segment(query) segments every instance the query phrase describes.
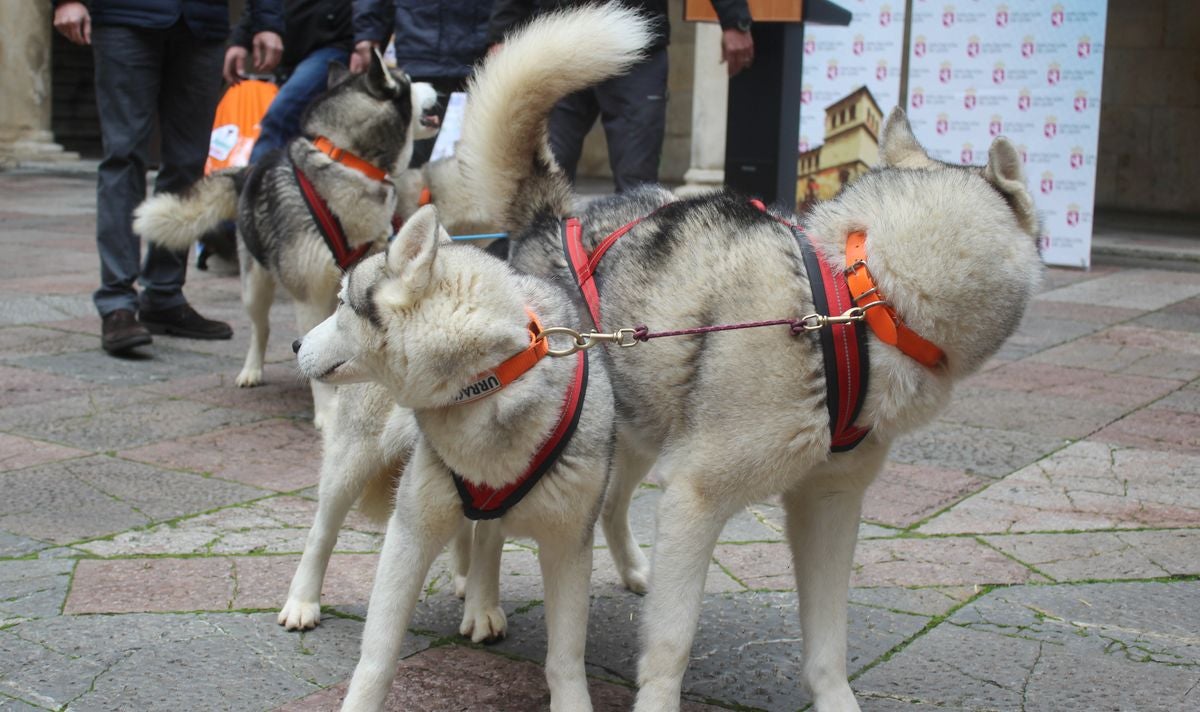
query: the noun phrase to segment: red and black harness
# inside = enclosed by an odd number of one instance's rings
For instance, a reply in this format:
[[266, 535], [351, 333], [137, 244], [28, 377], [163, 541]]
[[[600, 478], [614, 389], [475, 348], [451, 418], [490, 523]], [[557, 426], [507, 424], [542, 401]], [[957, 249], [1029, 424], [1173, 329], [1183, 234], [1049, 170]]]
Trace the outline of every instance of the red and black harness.
[[[376, 241], [368, 241], [355, 247], [351, 246], [341, 223], [306, 174], [293, 163], [293, 172], [305, 203], [326, 245], [339, 268], [344, 272], [368, 255]], [[311, 143], [319, 150], [329, 156], [332, 160], [361, 173], [368, 178], [382, 182], [390, 180], [386, 171], [349, 152], [337, 147], [325, 137], [318, 137]], [[395, 214], [391, 219], [392, 235], [401, 228], [404, 220]], [[423, 188], [420, 205], [426, 205], [430, 200], [428, 188]]]
[[[545, 474], [554, 466], [572, 438], [582, 413], [588, 377], [588, 359], [585, 350], [576, 351], [576, 363], [571, 383], [567, 391], [556, 426], [538, 448], [526, 469], [518, 478], [499, 489], [470, 481], [456, 472], [452, 473], [454, 483], [463, 505], [464, 516], [473, 520], [485, 520], [499, 518], [522, 500]], [[466, 403], [492, 394], [515, 380], [548, 354], [549, 344], [536, 317], [531, 312], [529, 327], [531, 342], [528, 348], [507, 360], [496, 368], [478, 375], [474, 381], [463, 389], [455, 400], [456, 404]]]

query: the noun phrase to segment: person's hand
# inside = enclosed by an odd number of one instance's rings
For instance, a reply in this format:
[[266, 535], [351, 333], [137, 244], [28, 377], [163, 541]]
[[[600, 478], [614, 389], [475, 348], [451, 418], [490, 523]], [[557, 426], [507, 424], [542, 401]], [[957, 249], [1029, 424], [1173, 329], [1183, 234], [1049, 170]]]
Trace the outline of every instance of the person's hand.
[[242, 46], [236, 45], [231, 45], [227, 50], [225, 55], [223, 69], [223, 76], [226, 82], [231, 86], [239, 83], [246, 76], [245, 67], [245, 62], [248, 55], [248, 50]]
[[376, 42], [367, 40], [360, 40], [355, 46], [353, 54], [351, 55], [349, 68], [352, 73], [361, 73], [367, 71], [370, 67], [373, 51], [380, 45]]
[[58, 5], [55, 10], [53, 20], [53, 25], [55, 29], [73, 43], [79, 45], [91, 45], [91, 23], [90, 14], [87, 8], [83, 3], [76, 0], [72, 0]]
[[253, 61], [254, 71], [258, 73], [268, 73], [275, 69], [282, 57], [283, 47], [283, 40], [276, 32], [265, 31], [255, 34], [252, 41]]
[[733, 28], [722, 30], [722, 62], [727, 63], [728, 75], [732, 77], [751, 65], [754, 57], [754, 43], [751, 33]]

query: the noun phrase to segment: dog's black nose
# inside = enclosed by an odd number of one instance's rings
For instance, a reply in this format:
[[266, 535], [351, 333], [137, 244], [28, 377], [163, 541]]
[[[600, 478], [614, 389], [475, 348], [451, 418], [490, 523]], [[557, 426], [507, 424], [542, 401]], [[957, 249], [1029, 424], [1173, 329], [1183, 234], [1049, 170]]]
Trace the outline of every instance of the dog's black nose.
[[298, 353], [302, 345], [302, 340], [299, 338], [293, 341], [292, 346], [293, 353]]

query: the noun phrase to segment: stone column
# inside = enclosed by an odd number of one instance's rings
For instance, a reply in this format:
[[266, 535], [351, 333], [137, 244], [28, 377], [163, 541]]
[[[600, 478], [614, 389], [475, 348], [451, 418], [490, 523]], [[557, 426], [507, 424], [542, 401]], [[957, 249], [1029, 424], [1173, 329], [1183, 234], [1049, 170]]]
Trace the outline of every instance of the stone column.
[[56, 160], [76, 156], [64, 153], [62, 146], [55, 143], [51, 131], [51, 71], [52, 7], [47, 0], [5, 0], [0, 6], [0, 63], [0, 74], [0, 165], [10, 165], [29, 160]]
[[690, 164], [684, 176], [685, 184], [678, 192], [685, 195], [721, 187], [724, 180], [724, 164], [728, 82], [726, 66], [721, 61], [721, 28], [715, 23], [696, 23]]

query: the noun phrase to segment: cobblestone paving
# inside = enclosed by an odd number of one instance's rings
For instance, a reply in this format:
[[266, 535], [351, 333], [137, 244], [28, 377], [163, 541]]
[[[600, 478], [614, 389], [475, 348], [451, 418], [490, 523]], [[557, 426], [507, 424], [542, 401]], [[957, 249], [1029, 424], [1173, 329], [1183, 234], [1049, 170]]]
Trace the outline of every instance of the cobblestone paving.
[[[352, 670], [382, 531], [356, 514], [343, 532], [325, 585], [323, 624], [310, 634], [286, 633], [274, 622], [313, 515], [321, 440], [312, 427], [308, 391], [292, 366], [290, 305], [277, 304], [265, 386], [243, 391], [231, 385], [248, 338], [236, 278], [193, 271], [186, 293], [204, 313], [234, 322], [234, 341], [212, 343], [160, 338], [141, 357], [121, 360], [103, 355], [89, 292], [95, 287], [94, 178], [0, 175], [0, 639], [0, 710], [322, 710], [336, 707]], [[1051, 270], [1020, 331], [932, 426], [897, 443], [889, 466], [869, 494], [851, 589], [849, 668], [864, 712], [1124, 710], [1200, 711], [1200, 275], [1098, 267], [1090, 272]], [[689, 710], [801, 710], [810, 704], [797, 679], [802, 643], [780, 508], [766, 501], [741, 513], [726, 529], [709, 570], [706, 601], [684, 688]], [[461, 603], [451, 595], [444, 561], [435, 566], [412, 628], [388, 709], [534, 711], [548, 706], [541, 668], [545, 642], [536, 556], [528, 542], [510, 542], [504, 555], [502, 589], [511, 635], [497, 646], [473, 647], [456, 636]], [[620, 589], [608, 554], [597, 552], [587, 654], [596, 710], [629, 709], [640, 599]], [[635, 530], [649, 543], [659, 489], [645, 485], [633, 503]]]

